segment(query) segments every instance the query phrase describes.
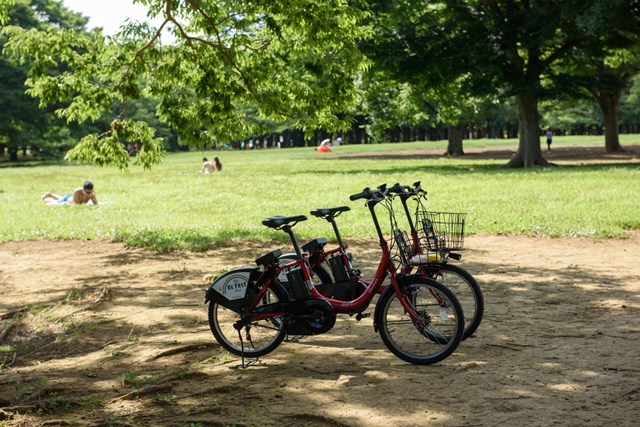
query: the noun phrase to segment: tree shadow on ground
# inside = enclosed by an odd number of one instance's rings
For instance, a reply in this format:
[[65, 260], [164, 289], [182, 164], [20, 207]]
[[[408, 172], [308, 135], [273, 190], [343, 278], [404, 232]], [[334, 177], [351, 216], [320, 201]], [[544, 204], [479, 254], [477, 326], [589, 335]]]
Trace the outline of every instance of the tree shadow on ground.
[[[424, 394], [424, 384], [443, 384], [438, 399], [429, 401], [430, 411], [446, 414], [459, 425], [463, 421], [453, 402], [462, 388], [490, 393], [488, 399], [476, 394], [476, 404], [485, 406], [485, 410], [500, 411], [508, 399], [517, 399], [509, 413], [525, 412], [538, 394], [545, 393], [558, 401], [593, 402], [593, 388], [581, 391], [553, 385], [566, 380], [589, 381], [589, 370], [597, 369], [582, 362], [581, 355], [600, 351], [631, 335], [623, 322], [612, 328], [606, 320], [615, 317], [635, 317], [634, 311], [611, 305], [610, 300], [626, 300], [636, 305], [640, 296], [623, 289], [623, 283], [640, 277], [622, 279], [587, 268], [571, 267], [560, 269], [539, 265], [528, 267], [480, 262], [462, 263], [477, 276], [484, 289], [487, 307], [485, 318], [476, 335], [463, 343], [452, 357], [435, 366], [419, 367], [400, 361], [386, 349], [367, 318], [360, 323], [343, 315], [335, 329], [326, 334], [285, 344], [246, 369], [238, 369], [239, 359], [221, 351], [208, 330], [203, 286], [191, 282], [210, 272], [206, 263], [190, 265], [192, 255], [156, 254], [142, 251], [125, 255], [96, 256], [99, 274], [81, 275], [73, 280], [78, 283], [91, 283], [87, 297], [93, 297], [100, 287], [108, 287], [112, 295], [99, 304], [68, 317], [57, 332], [40, 333], [19, 328], [9, 341], [16, 357], [0, 379], [0, 387], [5, 391], [0, 404], [5, 412], [33, 416], [32, 420], [52, 419], [87, 420], [87, 424], [109, 419], [125, 422], [127, 416], [150, 425], [175, 425], [207, 419], [205, 425], [260, 422], [261, 411], [246, 411], [247, 398], [271, 409], [265, 424], [291, 416], [291, 407], [325, 425], [359, 425], [356, 415], [336, 417], [309, 405], [310, 400], [343, 402], [375, 415], [391, 414], [410, 395]], [[628, 357], [602, 352], [600, 374], [608, 382], [624, 382], [624, 371], [602, 371], [602, 367], [621, 369], [630, 367]], [[238, 260], [240, 249], [230, 248], [215, 255], [222, 266]], [[368, 278], [376, 265], [374, 257], [358, 257], [358, 266]], [[39, 301], [61, 310], [58, 314], [66, 317], [70, 308], [54, 298]], [[373, 401], [363, 398], [373, 388], [386, 393], [387, 399]], [[152, 260], [171, 267], [136, 272]], [[535, 369], [537, 381], [530, 383], [522, 374]], [[144, 311], [149, 312], [142, 323], [134, 317]], [[555, 319], [543, 325], [538, 319]], [[65, 294], [78, 288], [69, 285]], [[186, 351], [169, 352], [184, 346]], [[288, 410], [277, 402], [287, 402]], [[55, 313], [48, 313], [56, 323]]]

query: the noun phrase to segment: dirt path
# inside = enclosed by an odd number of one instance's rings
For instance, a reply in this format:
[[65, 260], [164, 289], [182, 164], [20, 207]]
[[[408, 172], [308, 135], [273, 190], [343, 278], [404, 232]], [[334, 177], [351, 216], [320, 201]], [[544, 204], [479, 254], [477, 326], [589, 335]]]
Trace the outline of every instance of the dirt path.
[[[158, 255], [106, 242], [25, 242], [0, 245], [0, 335], [5, 331], [0, 352], [0, 425], [15, 426], [55, 425], [200, 426], [496, 426], [500, 425], [635, 426], [640, 413], [640, 233], [634, 233], [630, 239], [601, 241], [491, 236], [467, 238], [463, 263], [480, 281], [486, 300], [486, 316], [476, 335], [463, 343], [452, 357], [436, 365], [420, 367], [404, 363], [386, 350], [369, 319], [340, 318], [330, 333], [285, 344], [247, 369], [239, 369], [239, 360], [224, 353], [208, 331], [203, 276], [220, 269], [247, 264], [266, 250], [256, 245], [238, 250], [226, 248], [204, 254]], [[370, 272], [377, 253], [373, 242], [357, 242], [352, 248], [359, 266]]]

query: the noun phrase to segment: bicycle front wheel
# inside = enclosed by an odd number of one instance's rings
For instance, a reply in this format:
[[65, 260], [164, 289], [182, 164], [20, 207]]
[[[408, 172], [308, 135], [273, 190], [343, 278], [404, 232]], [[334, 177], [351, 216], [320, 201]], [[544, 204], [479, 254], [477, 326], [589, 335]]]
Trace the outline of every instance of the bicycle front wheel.
[[[281, 317], [274, 317], [253, 321], [247, 324], [239, 330], [233, 325], [241, 318], [239, 314], [211, 300], [208, 311], [210, 328], [215, 338], [222, 347], [235, 355], [253, 358], [260, 357], [269, 353], [276, 349], [286, 336], [285, 323]], [[287, 300], [285, 291], [273, 286], [267, 292], [258, 306]]]
[[462, 339], [464, 324], [463, 311], [455, 295], [443, 285], [431, 279], [414, 276], [404, 280], [400, 285], [400, 293], [410, 304], [412, 313], [407, 312], [399, 300], [395, 291], [390, 287], [379, 299], [375, 314], [375, 323], [383, 341], [392, 353], [401, 359], [410, 363], [424, 365], [436, 363], [443, 360], [453, 353]]
[[484, 301], [481, 289], [474, 277], [469, 272], [462, 268], [451, 264], [429, 264], [421, 268], [425, 268], [428, 276], [452, 290], [463, 308], [465, 324], [463, 340], [467, 338], [475, 332], [479, 326], [482, 320], [484, 312]]

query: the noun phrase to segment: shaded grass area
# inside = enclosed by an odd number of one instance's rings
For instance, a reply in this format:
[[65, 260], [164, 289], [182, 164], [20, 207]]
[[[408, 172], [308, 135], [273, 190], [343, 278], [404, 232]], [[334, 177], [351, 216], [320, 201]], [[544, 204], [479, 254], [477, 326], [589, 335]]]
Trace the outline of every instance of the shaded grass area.
[[[326, 155], [307, 148], [170, 154], [163, 164], [150, 171], [135, 170], [125, 173], [115, 170], [72, 164], [58, 164], [11, 168], [4, 164], [0, 171], [0, 241], [47, 239], [113, 239], [131, 246], [147, 247], [157, 251], [184, 250], [201, 251], [211, 247], [249, 240], [287, 242], [284, 233], [267, 229], [260, 221], [267, 216], [305, 214], [313, 208], [346, 205], [353, 209], [338, 219], [344, 237], [370, 237], [375, 233], [371, 219], [362, 201], [350, 203], [349, 195], [380, 184], [420, 182], [429, 193], [429, 210], [467, 212], [467, 233], [503, 233], [604, 238], [625, 236], [627, 230], [640, 228], [637, 201], [640, 195], [640, 165], [631, 161], [614, 163], [600, 162], [563, 161], [555, 168], [505, 169], [508, 153], [517, 149], [516, 140], [481, 140], [465, 143], [466, 148], [497, 147], [495, 159], [492, 155], [448, 158], [424, 150], [444, 150], [445, 141], [338, 147]], [[94, 181], [99, 201], [110, 203], [97, 206], [47, 206], [39, 200], [43, 192], [69, 193], [86, 179]], [[332, 229], [325, 221], [311, 217], [294, 229], [301, 238], [332, 237]], [[553, 149], [590, 144], [595, 148], [602, 147], [601, 137], [555, 137]], [[219, 156], [224, 166], [224, 173], [204, 175], [198, 173], [203, 154], [209, 157]], [[624, 135], [623, 145], [640, 144], [638, 135]], [[381, 210], [382, 223], [386, 225], [386, 214]]]

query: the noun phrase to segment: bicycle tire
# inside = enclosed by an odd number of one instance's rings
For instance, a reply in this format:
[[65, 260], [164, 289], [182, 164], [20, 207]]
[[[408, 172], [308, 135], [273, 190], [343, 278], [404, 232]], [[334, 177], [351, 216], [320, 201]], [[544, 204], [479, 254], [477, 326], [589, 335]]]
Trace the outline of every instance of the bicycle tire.
[[443, 263], [428, 264], [423, 267], [430, 278], [435, 280], [453, 291], [461, 305], [463, 310], [465, 325], [463, 336], [463, 340], [472, 335], [478, 328], [483, 318], [484, 312], [484, 300], [482, 290], [474, 277], [466, 270], [460, 267], [454, 265]]
[[[255, 358], [263, 356], [275, 350], [282, 342], [286, 335], [285, 321], [281, 318], [276, 317], [259, 320], [246, 325], [239, 331], [234, 327], [234, 323], [240, 319], [240, 315], [211, 300], [208, 309], [209, 325], [214, 337], [221, 346], [231, 353], [240, 356]], [[273, 283], [263, 298], [262, 305], [290, 299], [281, 284]], [[243, 333], [245, 337], [241, 339]]]
[[400, 285], [400, 291], [408, 296], [421, 320], [417, 322], [412, 320], [398, 299], [395, 290], [391, 287], [384, 291], [377, 304], [374, 317], [375, 326], [388, 349], [399, 358], [407, 362], [420, 365], [427, 365], [439, 362], [450, 356], [455, 350], [461, 341], [464, 329], [464, 319], [463, 310], [453, 292], [435, 280], [418, 276], [412, 276], [403, 279]]

